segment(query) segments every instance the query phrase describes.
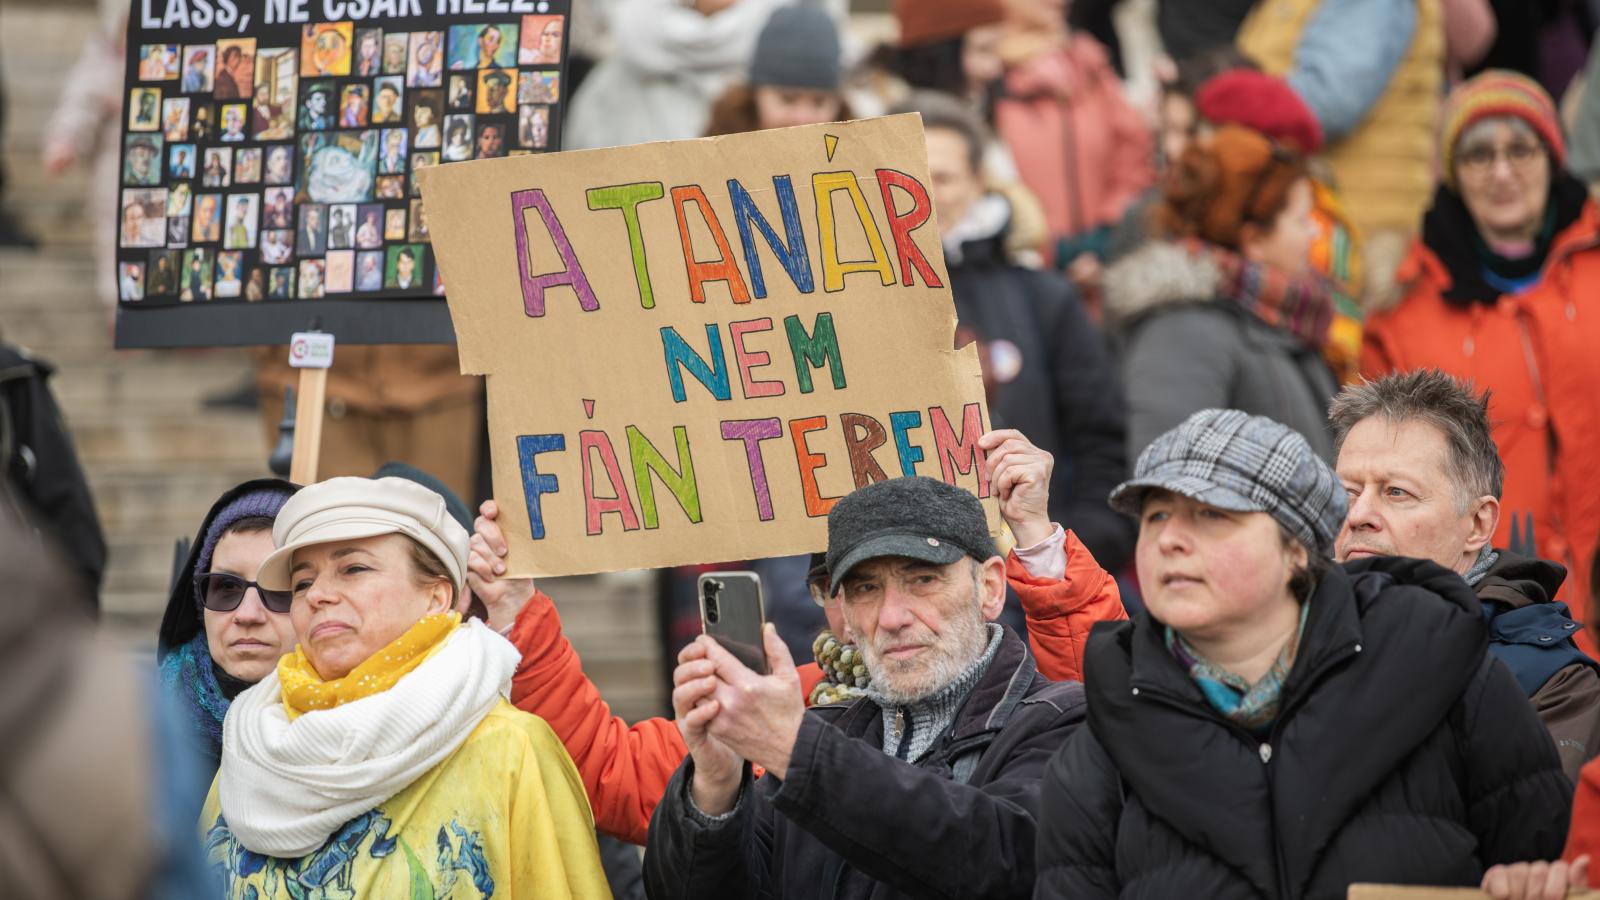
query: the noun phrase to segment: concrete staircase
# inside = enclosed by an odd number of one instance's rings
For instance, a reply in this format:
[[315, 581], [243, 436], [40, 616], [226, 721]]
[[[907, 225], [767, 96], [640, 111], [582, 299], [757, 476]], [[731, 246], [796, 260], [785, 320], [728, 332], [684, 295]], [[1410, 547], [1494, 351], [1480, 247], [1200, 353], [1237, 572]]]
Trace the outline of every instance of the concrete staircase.
[[[89, 170], [82, 167], [55, 181], [44, 175], [42, 152], [45, 126], [84, 37], [97, 19], [91, 6], [81, 2], [35, 4], [6, 0], [0, 8], [0, 65], [6, 93], [5, 128], [0, 150], [8, 173], [4, 205], [43, 241], [37, 252], [0, 248], [0, 333], [58, 366], [52, 385], [88, 474], [110, 550], [110, 565], [102, 597], [104, 628], [132, 651], [149, 658], [168, 589], [174, 539], [192, 534], [208, 507], [221, 492], [239, 481], [266, 474], [267, 443], [254, 411], [202, 409], [203, 397], [243, 383], [251, 368], [240, 350], [113, 351], [110, 312], [97, 301], [92, 244], [110, 226], [89, 222], [83, 208]], [[556, 598], [569, 634], [596, 683], [620, 715], [633, 719], [662, 710], [666, 692], [660, 683], [652, 582], [638, 577], [551, 579], [540, 586]]]

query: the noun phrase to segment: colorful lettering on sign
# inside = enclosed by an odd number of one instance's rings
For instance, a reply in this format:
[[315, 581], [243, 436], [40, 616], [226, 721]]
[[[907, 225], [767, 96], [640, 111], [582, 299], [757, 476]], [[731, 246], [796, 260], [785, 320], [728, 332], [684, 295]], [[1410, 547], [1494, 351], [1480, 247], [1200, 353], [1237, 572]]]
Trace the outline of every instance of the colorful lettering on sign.
[[[922, 184], [908, 174], [890, 169], [879, 169], [876, 173], [885, 210], [889, 218], [889, 227], [899, 260], [904, 286], [913, 286], [912, 268], [916, 270], [928, 287], [936, 288], [943, 287], [942, 283], [912, 237], [913, 232], [927, 222], [932, 213], [932, 205], [928, 193]], [[898, 212], [892, 188], [900, 188], [912, 197], [913, 207], [903, 214]]]
[[[823, 273], [824, 291], [829, 292], [843, 291], [845, 275], [861, 272], [878, 272], [883, 287], [894, 284], [895, 278], [891, 263], [869, 206], [852, 171], [815, 173], [812, 178], [817, 214]], [[844, 190], [849, 196], [872, 255], [870, 260], [844, 261], [840, 259], [832, 194]]]
[[665, 192], [661, 182], [641, 182], [591, 189], [585, 193], [589, 210], [617, 209], [623, 214], [641, 307], [650, 310], [655, 304], [648, 268], [647, 254], [639, 221], [638, 206], [642, 203], [663, 198]]
[[[546, 308], [545, 293], [550, 287], [571, 286], [577, 294], [580, 306], [585, 311], [595, 311], [599, 304], [568, 237], [542, 190], [533, 189], [514, 192], [511, 196], [519, 270], [526, 315], [530, 317], [543, 317]], [[538, 212], [562, 262], [563, 268], [556, 272], [534, 275], [531, 268], [526, 212], [531, 209]]]
[[710, 365], [669, 325], [660, 329], [671, 391], [674, 402], [681, 403], [687, 401], [681, 370], [686, 369], [718, 400], [731, 400], [731, 387], [718, 326], [709, 322], [705, 327], [711, 359]]
[[809, 517], [825, 517], [840, 497], [822, 497], [816, 481], [815, 470], [826, 465], [826, 455], [810, 449], [806, 436], [809, 432], [824, 430], [827, 425], [826, 416], [814, 416], [809, 418], [790, 420], [789, 425], [798, 464], [805, 510]]
[[774, 517], [770, 491], [760, 447], [760, 442], [782, 436], [782, 425], [777, 417], [762, 419], [734, 420], [720, 422], [721, 437], [725, 440], [743, 442], [759, 519], [763, 521], [771, 521]]
[[[586, 430], [580, 432], [580, 450], [582, 458], [582, 474], [586, 514], [586, 532], [592, 536], [602, 533], [602, 516], [608, 513], [620, 514], [625, 531], [639, 530], [640, 525], [610, 439], [604, 431]], [[592, 460], [597, 453], [606, 476], [614, 495], [609, 497], [600, 496], [596, 493]]]
[[887, 475], [874, 457], [872, 452], [887, 443], [887, 434], [882, 424], [871, 416], [855, 413], [845, 413], [840, 416], [855, 488], [887, 479]]
[[916, 475], [915, 464], [924, 460], [924, 454], [921, 448], [911, 443], [908, 431], [921, 426], [922, 418], [921, 413], [916, 411], [901, 411], [890, 413], [890, 425], [903, 476], [908, 477]]
[[746, 399], [770, 396], [782, 396], [785, 392], [785, 386], [780, 380], [755, 380], [750, 371], [770, 365], [770, 356], [767, 352], [750, 350], [744, 346], [745, 334], [772, 331], [773, 323], [770, 316], [758, 319], [731, 323], [729, 327], [730, 339], [734, 349], [735, 363], [739, 373], [743, 394]]
[[955, 472], [966, 475], [976, 468], [979, 485], [978, 497], [989, 497], [989, 481], [984, 453], [978, 445], [978, 440], [984, 432], [981, 410], [978, 403], [970, 403], [963, 406], [961, 438], [957, 440], [943, 407], [930, 407], [929, 418], [934, 437], [936, 455], [939, 461], [943, 481], [956, 484]]
[[767, 292], [758, 249], [754, 241], [751, 229], [752, 224], [758, 229], [800, 293], [811, 293], [815, 290], [806, 241], [790, 175], [773, 177], [774, 191], [777, 197], [786, 238], [781, 240], [757, 207], [746, 189], [735, 179], [729, 179], [727, 184], [752, 288], [757, 299], [766, 298]]
[[518, 459], [531, 531], [533, 539], [543, 539], [546, 531], [541, 508], [541, 496], [545, 493], [555, 493], [560, 489], [556, 475], [538, 472], [536, 456], [541, 453], [565, 450], [565, 437], [561, 434], [539, 434], [535, 435], [518, 435], [517, 440]]
[[679, 464], [675, 470], [638, 427], [629, 424], [626, 430], [636, 490], [645, 529], [657, 529], [659, 525], [652, 474], [659, 478], [676, 500], [690, 522], [699, 524], [702, 520], [702, 513], [686, 426], [680, 425], [673, 428], [674, 441]]
[[[749, 294], [724, 231], [703, 190], [697, 185], [674, 187], [671, 191], [689, 283], [692, 302], [705, 303], [704, 285], [708, 282], [726, 281], [734, 303], [749, 303]], [[697, 260], [692, 245], [685, 209], [691, 202], [696, 206], [710, 232], [719, 254], [716, 260], [705, 262]]]
[[837, 390], [846, 388], [846, 380], [832, 314], [827, 311], [817, 315], [811, 334], [807, 334], [798, 315], [791, 315], [784, 320], [796, 371], [800, 393], [811, 393], [813, 389], [810, 369], [828, 365], [833, 387]]

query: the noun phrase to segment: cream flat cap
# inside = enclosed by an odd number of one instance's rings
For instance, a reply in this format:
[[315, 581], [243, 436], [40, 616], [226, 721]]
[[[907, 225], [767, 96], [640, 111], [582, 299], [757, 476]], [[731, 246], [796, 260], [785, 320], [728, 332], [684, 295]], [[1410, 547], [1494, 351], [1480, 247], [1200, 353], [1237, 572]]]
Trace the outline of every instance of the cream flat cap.
[[400, 533], [417, 541], [439, 558], [449, 572], [458, 598], [463, 595], [470, 538], [465, 529], [449, 515], [445, 500], [439, 494], [412, 481], [397, 477], [374, 479], [359, 477], [337, 477], [303, 488], [285, 503], [275, 520], [272, 535], [276, 549], [262, 564], [256, 581], [270, 590], [291, 590], [291, 559], [295, 550], [313, 545]]

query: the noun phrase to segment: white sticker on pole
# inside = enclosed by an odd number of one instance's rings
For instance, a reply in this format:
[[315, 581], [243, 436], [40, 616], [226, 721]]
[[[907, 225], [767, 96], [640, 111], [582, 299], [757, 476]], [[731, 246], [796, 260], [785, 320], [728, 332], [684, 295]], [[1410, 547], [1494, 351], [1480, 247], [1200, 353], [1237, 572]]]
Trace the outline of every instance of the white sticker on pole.
[[312, 332], [293, 334], [289, 346], [289, 365], [298, 368], [330, 368], [333, 359], [335, 338], [331, 333]]

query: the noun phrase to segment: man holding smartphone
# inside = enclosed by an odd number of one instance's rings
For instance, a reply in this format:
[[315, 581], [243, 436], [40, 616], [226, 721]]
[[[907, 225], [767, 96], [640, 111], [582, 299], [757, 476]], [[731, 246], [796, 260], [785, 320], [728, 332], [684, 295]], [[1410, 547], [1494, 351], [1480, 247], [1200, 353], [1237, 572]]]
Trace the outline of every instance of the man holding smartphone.
[[[934, 479], [913, 476], [874, 483], [842, 499], [829, 514], [828, 566], [834, 592], [872, 678], [866, 699], [805, 711], [793, 659], [769, 624], [764, 635], [770, 675], [757, 675], [709, 637], [700, 637], [680, 655], [672, 701], [691, 756], [675, 774], [652, 818], [645, 865], [648, 892], [655, 898], [757, 895], [862, 897], [906, 895], [974, 898], [1028, 895], [1034, 880], [1033, 849], [1042, 769], [1051, 754], [1085, 718], [1081, 684], [1049, 681], [1039, 674], [1021, 638], [993, 621], [1005, 599], [1006, 565], [989, 534], [983, 508], [974, 495]], [[1004, 498], [1017, 486], [1001, 482], [995, 489]], [[751, 763], [766, 769], [759, 781], [752, 778]]]

